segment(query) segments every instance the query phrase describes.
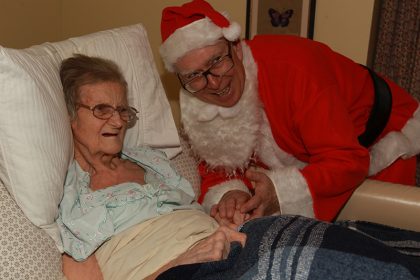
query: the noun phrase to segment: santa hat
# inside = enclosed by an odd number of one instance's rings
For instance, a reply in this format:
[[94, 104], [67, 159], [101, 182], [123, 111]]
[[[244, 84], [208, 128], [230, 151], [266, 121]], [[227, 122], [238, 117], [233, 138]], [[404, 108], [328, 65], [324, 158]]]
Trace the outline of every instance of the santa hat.
[[160, 48], [160, 53], [168, 71], [174, 72], [173, 64], [181, 57], [189, 51], [215, 43], [219, 38], [225, 38], [230, 41], [236, 41], [240, 36], [241, 32], [241, 28], [238, 23], [229, 21], [226, 16], [213, 9], [210, 4], [203, 0], [194, 0], [191, 2], [186, 3], [180, 7], [168, 7], [164, 9], [162, 13], [161, 28], [162, 44]]

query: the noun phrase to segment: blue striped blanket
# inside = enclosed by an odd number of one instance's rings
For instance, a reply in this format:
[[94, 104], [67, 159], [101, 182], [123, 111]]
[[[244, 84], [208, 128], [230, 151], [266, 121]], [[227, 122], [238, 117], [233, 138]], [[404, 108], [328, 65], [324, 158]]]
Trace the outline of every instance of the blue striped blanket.
[[179, 266], [166, 271], [158, 277], [159, 280], [176, 279], [192, 279], [196, 280], [223, 279], [332, 279], [420, 279], [420, 233], [408, 231], [366, 222], [345, 222], [327, 223], [298, 216], [272, 216], [253, 220], [242, 226], [241, 231], [247, 234], [246, 246], [242, 248], [239, 244], [233, 243], [227, 260]]

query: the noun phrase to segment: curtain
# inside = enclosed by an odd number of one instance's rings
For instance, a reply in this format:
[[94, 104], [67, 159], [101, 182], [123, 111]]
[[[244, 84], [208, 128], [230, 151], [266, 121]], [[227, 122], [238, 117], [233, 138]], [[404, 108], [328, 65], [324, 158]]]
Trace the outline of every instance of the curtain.
[[[376, 42], [374, 51], [373, 66], [374, 70], [388, 77], [404, 88], [420, 101], [420, 4], [420, 0], [380, 0], [378, 25]], [[419, 154], [417, 168], [417, 185], [420, 186], [420, 156]]]
[[380, 5], [378, 30], [373, 67], [377, 72], [381, 73], [390, 78], [420, 100], [420, 9], [420, 0], [382, 0]]

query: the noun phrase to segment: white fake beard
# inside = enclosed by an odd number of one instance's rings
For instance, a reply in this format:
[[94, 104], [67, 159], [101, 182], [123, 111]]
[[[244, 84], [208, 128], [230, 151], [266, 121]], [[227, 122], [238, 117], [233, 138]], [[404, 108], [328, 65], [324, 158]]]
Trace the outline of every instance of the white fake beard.
[[262, 120], [263, 108], [258, 96], [257, 67], [247, 46], [243, 45], [244, 59], [244, 65], [246, 74], [246, 78], [243, 95], [236, 105], [228, 108], [206, 103], [192, 96], [184, 90], [181, 90], [180, 101], [183, 127], [188, 137], [193, 151], [200, 159], [205, 160], [210, 169], [222, 168], [229, 173], [235, 172], [236, 169], [244, 170], [248, 165], [253, 156], [257, 141], [258, 133]]

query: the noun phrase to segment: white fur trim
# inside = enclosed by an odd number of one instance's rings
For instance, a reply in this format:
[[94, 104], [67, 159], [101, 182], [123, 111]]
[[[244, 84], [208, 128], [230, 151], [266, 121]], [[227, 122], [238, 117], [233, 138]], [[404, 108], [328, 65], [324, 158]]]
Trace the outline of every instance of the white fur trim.
[[241, 33], [241, 26], [236, 22], [232, 22], [229, 27], [223, 29], [222, 31], [225, 38], [230, 41], [234, 41], [238, 39], [240, 37]]
[[[218, 116], [219, 115], [224, 119], [228, 119], [233, 118], [239, 114], [241, 109], [241, 107], [237, 104], [231, 107], [224, 107], [218, 106], [211, 104], [206, 104], [206, 105], [202, 107], [202, 110], [200, 115], [198, 115], [198, 121], [201, 122], [207, 122], [212, 120]], [[182, 95], [187, 94], [189, 93], [184, 90], [185, 89], [181, 89], [181, 93]]]
[[420, 103], [419, 106], [416, 111], [413, 115], [413, 117], [409, 119], [401, 131], [407, 138], [409, 140], [410, 146], [403, 156], [403, 158], [407, 158], [411, 157], [420, 153]]
[[266, 173], [273, 182], [279, 202], [281, 214], [286, 214], [301, 215], [307, 217], [314, 217], [313, 202], [307, 183], [305, 179], [296, 167], [287, 167], [270, 171]]
[[413, 115], [413, 117], [409, 119], [401, 131], [393, 131], [389, 133], [381, 139], [374, 145], [370, 149], [370, 158], [369, 177], [376, 174], [390, 165], [400, 157], [404, 158], [408, 158], [420, 153], [420, 106]]
[[205, 196], [204, 197], [202, 205], [206, 213], [209, 213], [213, 205], [218, 203], [225, 193], [226, 193], [233, 190], [239, 190], [243, 191], [247, 193], [250, 193], [243, 181], [237, 179], [233, 179], [216, 185], [209, 189]]
[[263, 114], [263, 120], [260, 128], [259, 135], [257, 142], [256, 152], [260, 160], [265, 164], [272, 169], [276, 169], [281, 168], [287, 166], [294, 166], [300, 169], [306, 166], [308, 164], [301, 161], [297, 159], [297, 158], [281, 149], [277, 144], [272, 134], [271, 128], [267, 117], [264, 111]]
[[175, 64], [177, 60], [191, 50], [196, 49], [210, 45], [214, 43], [219, 39], [224, 37], [230, 41], [234, 41], [238, 39], [241, 33], [241, 29], [239, 23], [231, 22], [229, 27], [222, 28], [213, 23], [208, 17], [195, 21], [190, 24], [178, 29], [165, 40], [160, 47], [160, 53], [165, 65], [166, 69], [171, 72], [175, 72], [174, 64]]

